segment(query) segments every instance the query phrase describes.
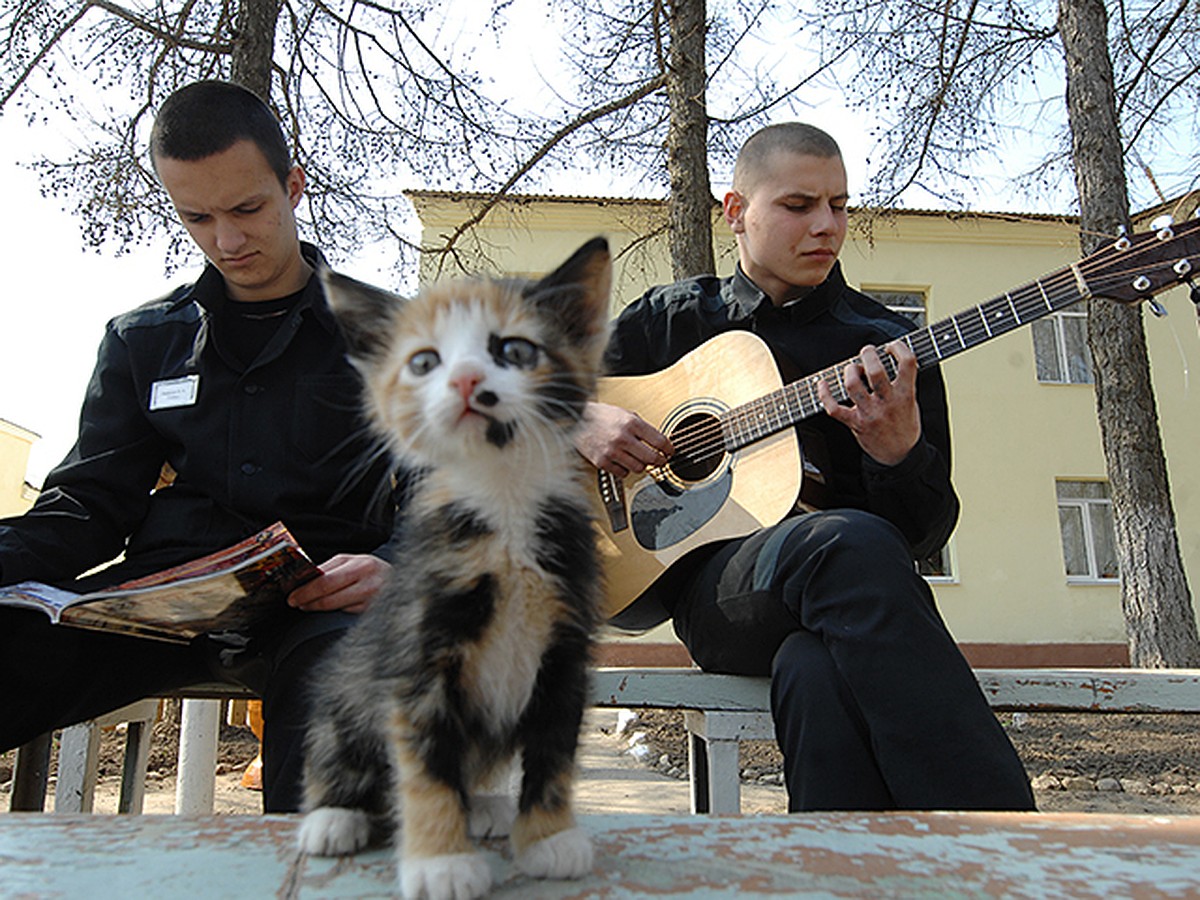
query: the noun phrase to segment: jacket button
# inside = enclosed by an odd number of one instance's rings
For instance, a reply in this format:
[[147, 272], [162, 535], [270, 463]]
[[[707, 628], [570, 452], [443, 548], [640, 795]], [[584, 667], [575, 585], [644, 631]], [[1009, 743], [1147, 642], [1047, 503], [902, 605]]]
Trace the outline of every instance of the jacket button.
[[260, 470], [258, 466], [250, 462], [244, 462], [240, 468], [242, 473], [248, 476], [256, 474]]
[[244, 392], [249, 395], [254, 395], [260, 392], [261, 390], [260, 386], [256, 384], [246, 384], [243, 388]]

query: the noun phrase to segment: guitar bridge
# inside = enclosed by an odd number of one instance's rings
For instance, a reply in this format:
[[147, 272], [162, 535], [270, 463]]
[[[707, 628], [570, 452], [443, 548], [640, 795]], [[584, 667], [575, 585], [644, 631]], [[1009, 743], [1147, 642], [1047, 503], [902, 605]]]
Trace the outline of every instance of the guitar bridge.
[[601, 470], [597, 472], [597, 483], [599, 495], [608, 517], [610, 526], [613, 533], [621, 532], [629, 527], [628, 513], [622, 481], [609, 473]]

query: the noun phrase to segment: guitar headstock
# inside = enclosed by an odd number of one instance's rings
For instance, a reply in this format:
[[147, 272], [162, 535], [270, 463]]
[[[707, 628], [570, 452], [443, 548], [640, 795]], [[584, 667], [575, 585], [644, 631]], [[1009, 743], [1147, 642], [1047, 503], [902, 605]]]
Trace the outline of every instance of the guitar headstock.
[[1076, 268], [1078, 276], [1085, 282], [1090, 294], [1128, 304], [1141, 302], [1164, 290], [1190, 281], [1200, 270], [1200, 219], [1194, 218], [1181, 224], [1158, 223], [1150, 230], [1130, 236], [1123, 236], [1104, 248], [1080, 261]]

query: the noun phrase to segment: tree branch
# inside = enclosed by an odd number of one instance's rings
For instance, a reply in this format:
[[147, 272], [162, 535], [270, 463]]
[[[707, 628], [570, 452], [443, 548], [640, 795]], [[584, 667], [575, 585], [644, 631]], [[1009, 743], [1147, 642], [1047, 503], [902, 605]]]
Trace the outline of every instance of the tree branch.
[[[511, 174], [504, 184], [489, 196], [475, 213], [455, 229], [438, 251], [443, 258], [451, 252], [463, 234], [482, 221], [493, 208], [507, 195], [508, 191], [557, 145], [573, 133], [585, 126], [632, 105], [665, 85], [667, 75], [661, 74], [646, 82], [625, 96], [586, 112], [556, 131], [523, 163]], [[438, 272], [442, 268], [439, 262]]]

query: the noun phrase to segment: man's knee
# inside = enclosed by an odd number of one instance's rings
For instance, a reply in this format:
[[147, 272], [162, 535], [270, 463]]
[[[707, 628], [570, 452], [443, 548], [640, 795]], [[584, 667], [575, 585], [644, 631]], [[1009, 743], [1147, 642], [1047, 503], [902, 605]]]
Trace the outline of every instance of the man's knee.
[[831, 563], [861, 566], [865, 563], [912, 566], [911, 553], [901, 532], [892, 523], [872, 513], [853, 509], [840, 509], [813, 514], [810, 532], [804, 541], [807, 549], [819, 554]]

